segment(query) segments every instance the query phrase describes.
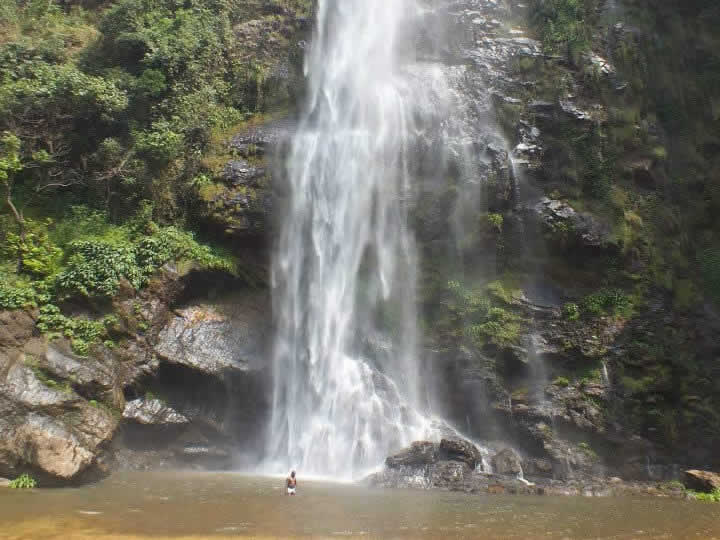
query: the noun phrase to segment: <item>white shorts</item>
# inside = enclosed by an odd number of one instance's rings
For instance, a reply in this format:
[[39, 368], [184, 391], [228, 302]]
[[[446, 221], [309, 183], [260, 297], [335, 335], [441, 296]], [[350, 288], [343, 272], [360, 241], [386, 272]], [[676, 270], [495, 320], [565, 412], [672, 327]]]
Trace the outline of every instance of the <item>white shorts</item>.
[[296, 491], [296, 488], [292, 488], [288, 487], [287, 490], [287, 494], [290, 495], [295, 495]]

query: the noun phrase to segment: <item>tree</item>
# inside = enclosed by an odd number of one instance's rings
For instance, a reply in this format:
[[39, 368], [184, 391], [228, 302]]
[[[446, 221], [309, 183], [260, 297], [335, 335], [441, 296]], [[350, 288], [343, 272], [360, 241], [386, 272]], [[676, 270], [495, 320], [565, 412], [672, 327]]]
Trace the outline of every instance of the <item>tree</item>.
[[12, 191], [15, 174], [23, 169], [20, 157], [21, 142], [17, 136], [9, 132], [5, 132], [0, 140], [0, 182], [6, 190], [6, 201], [19, 223], [22, 221], [22, 217], [15, 206], [12, 201]]
[[[25, 222], [22, 211], [13, 203], [13, 189], [16, 176], [23, 168], [20, 156], [21, 142], [17, 136], [9, 132], [5, 132], [0, 140], [0, 184], [5, 188], [5, 201], [12, 213], [18, 226], [18, 234], [21, 239], [24, 239], [25, 233]], [[18, 257], [18, 272], [22, 271], [22, 258]]]

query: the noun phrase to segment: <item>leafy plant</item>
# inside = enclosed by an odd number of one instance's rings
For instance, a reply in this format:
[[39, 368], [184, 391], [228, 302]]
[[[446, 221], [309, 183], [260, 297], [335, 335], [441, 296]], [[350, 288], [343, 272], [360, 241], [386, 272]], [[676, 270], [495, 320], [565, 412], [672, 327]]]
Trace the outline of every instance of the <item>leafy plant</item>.
[[592, 28], [588, 20], [594, 9], [594, 2], [583, 0], [533, 0], [533, 22], [540, 34], [543, 44], [548, 51], [558, 53], [563, 53], [572, 59], [589, 48]]
[[566, 303], [563, 307], [563, 316], [566, 320], [570, 321], [574, 321], [580, 319], [580, 310], [579, 306], [575, 303]]
[[720, 488], [719, 488], [709, 493], [699, 492], [690, 490], [689, 489], [687, 493], [696, 499], [701, 501], [708, 502], [713, 502], [720, 503]]
[[29, 219], [23, 219], [23, 227], [21, 233], [7, 232], [6, 234], [4, 251], [6, 255], [14, 260], [22, 261], [22, 271], [35, 277], [40, 278], [48, 276], [56, 271], [63, 251], [52, 243], [48, 235], [48, 228], [52, 225], [53, 221], [49, 218], [40, 223]]
[[66, 294], [77, 294], [89, 297], [111, 297], [117, 292], [121, 278], [126, 278], [135, 288], [140, 287], [142, 280], [142, 275], [136, 263], [135, 254], [131, 246], [117, 246], [101, 241], [84, 240], [74, 242], [70, 245], [68, 250], [70, 257], [66, 268], [57, 278], [57, 287]]
[[584, 298], [581, 305], [584, 313], [591, 317], [598, 317], [604, 315], [621, 313], [630, 307], [630, 300], [626, 294], [619, 289], [611, 288], [606, 288], [595, 292]]
[[33, 287], [28, 285], [24, 286], [13, 286], [0, 282], [0, 308], [3, 309], [13, 310], [36, 306], [38, 295], [36, 291]]
[[37, 483], [36, 480], [27, 474], [23, 474], [10, 482], [9, 487], [13, 489], [31, 489], [37, 487]]
[[107, 328], [118, 321], [112, 314], [99, 320], [92, 320], [76, 317], [68, 317], [62, 314], [58, 307], [49, 303], [41, 307], [37, 325], [41, 331], [50, 335], [63, 336], [70, 340], [74, 351], [81, 356], [86, 356], [93, 344], [100, 342], [107, 332]]

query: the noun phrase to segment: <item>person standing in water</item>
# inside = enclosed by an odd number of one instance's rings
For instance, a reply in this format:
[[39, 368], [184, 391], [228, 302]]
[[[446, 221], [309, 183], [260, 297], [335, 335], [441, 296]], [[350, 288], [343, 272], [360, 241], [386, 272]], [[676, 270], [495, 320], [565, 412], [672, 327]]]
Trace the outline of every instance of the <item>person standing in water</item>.
[[293, 470], [288, 478], [286, 479], [287, 495], [292, 495], [292, 496], [296, 495], [296, 487], [297, 485], [296, 472]]

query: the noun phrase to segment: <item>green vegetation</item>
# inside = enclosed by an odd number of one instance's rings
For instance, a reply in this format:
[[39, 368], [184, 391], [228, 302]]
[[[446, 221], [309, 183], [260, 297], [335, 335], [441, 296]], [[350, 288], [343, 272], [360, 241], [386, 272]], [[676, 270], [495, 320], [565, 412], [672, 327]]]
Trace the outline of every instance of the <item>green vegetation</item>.
[[520, 291], [507, 283], [499, 280], [490, 283], [481, 288], [473, 290], [467, 290], [460, 282], [454, 281], [447, 283], [447, 297], [443, 304], [447, 310], [448, 317], [445, 322], [449, 327], [448, 332], [459, 337], [457, 328], [464, 329], [462, 334], [472, 342], [475, 346], [480, 347], [490, 344], [501, 347], [505, 347], [518, 344], [522, 337], [523, 319], [509, 308]]
[[72, 388], [68, 381], [59, 382], [52, 378], [51, 374], [44, 369], [40, 368], [32, 361], [26, 360], [26, 364], [31, 368], [36, 378], [47, 387], [55, 390], [59, 390], [66, 393], [72, 393]]
[[[287, 108], [288, 102], [277, 102], [280, 86], [271, 73], [272, 66], [287, 59], [289, 46], [300, 30], [299, 18], [310, 15], [311, 0], [215, 1], [123, 0], [93, 8], [52, 0], [0, 0], [0, 252], [0, 309], [40, 308], [39, 328], [52, 336], [66, 336], [81, 355], [98, 342], [112, 343], [109, 301], [125, 286], [140, 290], [157, 270], [168, 263], [234, 272], [238, 266], [222, 249], [197, 242], [194, 231], [208, 228], [198, 208], [204, 186], [211, 185], [218, 170], [213, 153], [220, 153], [226, 161], [225, 141], [241, 126], [272, 108]], [[60, 309], [68, 300], [85, 302], [92, 314], [71, 317]]]
[[532, 4], [533, 24], [538, 29], [543, 43], [549, 52], [565, 54], [569, 59], [575, 59], [590, 47], [592, 36], [591, 32], [592, 26], [588, 23], [596, 18], [595, 13], [598, 3], [594, 0], [535, 0]]
[[[650, 10], [643, 3], [627, 2], [621, 9], [611, 10], [596, 0], [534, 0], [531, 4], [531, 25], [547, 52], [561, 55], [563, 60], [518, 63], [517, 69], [540, 81], [530, 99], [556, 100], [571, 92], [581, 109], [598, 111], [595, 120], [585, 124], [566, 119], [553, 121], [544, 138], [549, 159], [545, 164], [558, 198], [567, 198], [576, 208], [594, 213], [613, 226], [614, 234], [622, 253], [625, 274], [603, 279], [609, 286], [620, 285], [618, 277], [629, 277], [649, 288], [660, 287], [672, 293], [676, 309], [692, 312], [706, 297], [720, 303], [720, 258], [717, 247], [720, 242], [720, 229], [714, 217], [720, 207], [720, 193], [715, 180], [720, 169], [720, 159], [715, 151], [719, 139], [717, 106], [720, 101], [720, 79], [717, 68], [720, 63], [720, 40], [715, 32], [720, 19], [720, 6], [708, 2], [671, 0]], [[607, 65], [610, 72], [600, 73], [600, 65]]]
[[708, 493], [699, 492], [690, 490], [689, 489], [687, 493], [695, 499], [706, 502], [716, 502], [720, 503], [720, 489], [717, 489], [712, 492]]
[[570, 384], [570, 382], [568, 378], [561, 376], [559, 376], [553, 380], [553, 385], [564, 388], [568, 387]]
[[[23, 250], [23, 269], [19, 272], [13, 263], [17, 257], [8, 257], [6, 264], [0, 267], [0, 308], [9, 309], [39, 307], [38, 328], [50, 337], [65, 337], [70, 340], [76, 353], [86, 355], [91, 345], [106, 340], [109, 330], [117, 321], [110, 313], [94, 319], [65, 316], [58, 306], [64, 299], [71, 298], [95, 301], [114, 296], [123, 282], [136, 289], [143, 287], [154, 273], [168, 262], [190, 261], [199, 267], [233, 272], [236, 266], [233, 260], [196, 241], [191, 233], [172, 226], [162, 227], [151, 220], [152, 208], [146, 204], [134, 217], [122, 225], [112, 225], [104, 212], [81, 206], [72, 206], [63, 221], [29, 222], [23, 243], [32, 247]], [[6, 238], [4, 253], [16, 254], [6, 246], [16, 245]]]
[[579, 306], [575, 303], [566, 303], [563, 307], [563, 317], [567, 320], [572, 321], [580, 319], [580, 310]]
[[580, 442], [577, 447], [590, 459], [594, 461], [598, 460], [599, 458], [598, 454], [592, 449], [588, 443], [584, 442]]
[[23, 474], [10, 482], [9, 487], [13, 489], [31, 489], [37, 487], [37, 483], [36, 480], [27, 474]]
[[630, 300], [624, 292], [618, 289], [610, 288], [606, 288], [595, 292], [585, 297], [581, 303], [582, 313], [590, 317], [596, 317], [604, 315], [610, 315], [626, 313], [630, 306]]

